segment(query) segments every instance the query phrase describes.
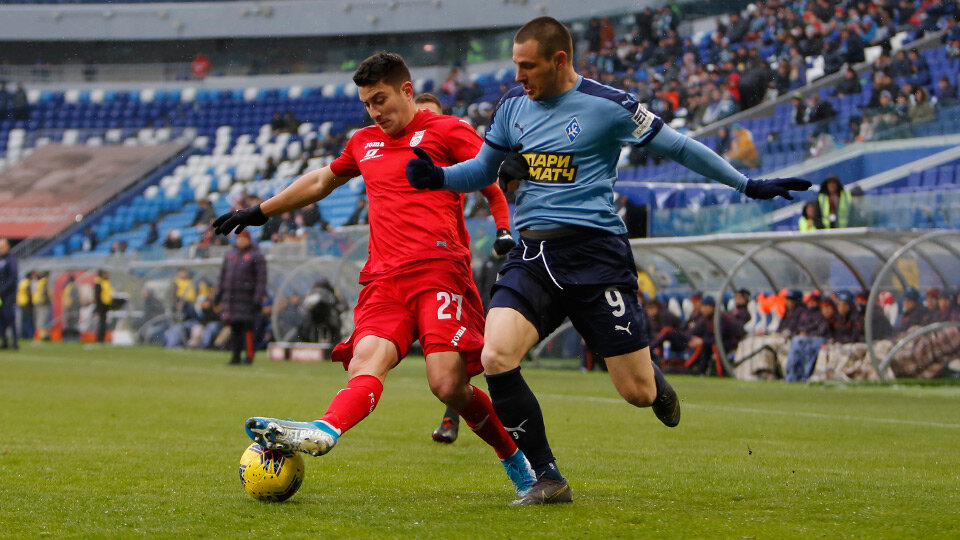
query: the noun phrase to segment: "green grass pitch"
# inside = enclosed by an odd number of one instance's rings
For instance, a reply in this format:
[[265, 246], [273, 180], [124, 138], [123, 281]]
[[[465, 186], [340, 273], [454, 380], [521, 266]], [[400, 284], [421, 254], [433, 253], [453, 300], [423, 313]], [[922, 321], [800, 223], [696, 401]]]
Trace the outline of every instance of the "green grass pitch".
[[304, 487], [286, 503], [260, 503], [241, 490], [237, 469], [238, 458], [249, 442], [241, 429], [244, 418], [257, 415], [310, 419], [319, 416], [346, 378], [340, 365], [273, 363], [260, 358], [253, 367], [226, 367], [224, 353], [44, 344], [0, 353], [0, 391], [4, 433], [0, 443], [0, 537], [155, 537], [488, 538], [566, 537], [579, 538], [957, 538], [960, 530], [960, 394], [959, 386], [874, 385], [830, 386], [671, 377], [683, 400], [683, 420], [676, 430], [663, 427], [649, 410], [636, 410], [619, 399], [606, 374], [529, 368], [524, 373], [541, 400], [552, 445], [574, 492], [574, 504], [533, 508], [508, 508], [512, 490], [494, 454], [465, 428], [455, 445], [440, 445], [429, 438], [444, 408], [428, 391], [421, 358], [409, 358], [390, 375], [379, 408], [323, 458], [308, 457]]

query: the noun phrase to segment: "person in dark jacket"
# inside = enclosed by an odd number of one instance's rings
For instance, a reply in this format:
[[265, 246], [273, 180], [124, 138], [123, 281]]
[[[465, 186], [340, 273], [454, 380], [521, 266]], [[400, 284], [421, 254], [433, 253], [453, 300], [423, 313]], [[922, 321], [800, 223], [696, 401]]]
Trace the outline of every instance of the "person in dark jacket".
[[644, 304], [647, 316], [648, 334], [651, 340], [651, 347], [659, 356], [663, 357], [662, 345], [664, 341], [670, 341], [672, 350], [678, 352], [685, 349], [687, 338], [683, 331], [683, 323], [681, 319], [669, 311], [659, 299], [654, 298]]
[[852, 67], [848, 67], [844, 73], [844, 77], [836, 86], [833, 93], [834, 96], [855, 95], [860, 95], [862, 88], [859, 77], [856, 72]]
[[911, 328], [917, 326], [922, 326], [927, 317], [926, 309], [920, 304], [921, 298], [919, 291], [911, 287], [904, 292], [902, 300], [902, 306], [903, 310], [899, 318], [895, 331], [899, 334], [905, 333]]
[[829, 325], [823, 314], [821, 309], [822, 305], [820, 292], [814, 291], [807, 294], [804, 299], [806, 306], [806, 310], [799, 322], [797, 334], [801, 336], [822, 337], [827, 337], [829, 330]]
[[[222, 316], [224, 323], [231, 326], [231, 348], [232, 354], [229, 365], [252, 364], [254, 356], [254, 325], [261, 311], [266, 293], [267, 275], [266, 261], [262, 254], [252, 243], [249, 231], [245, 230], [236, 235], [236, 246], [225, 255], [220, 271], [219, 282], [214, 303], [222, 306]], [[246, 357], [241, 361], [241, 352], [246, 349]]]
[[748, 309], [748, 305], [750, 297], [750, 291], [744, 288], [735, 291], [734, 298], [735, 308], [732, 313], [732, 316], [737, 323], [742, 327], [743, 327], [752, 319]]
[[790, 335], [799, 334], [800, 322], [808, 310], [801, 302], [803, 297], [801, 291], [794, 289], [787, 293], [785, 300], [785, 311], [778, 327], [778, 332]]
[[18, 339], [16, 325], [16, 317], [18, 274], [18, 268], [17, 259], [10, 250], [10, 246], [7, 238], [0, 238], [0, 335], [2, 342], [0, 349], [6, 349], [10, 346], [7, 335], [7, 329], [11, 330], [13, 338], [13, 349], [18, 349]]
[[[716, 341], [714, 330], [715, 326], [714, 321], [715, 301], [712, 296], [707, 295], [702, 298], [699, 308], [700, 316], [695, 324], [689, 331], [688, 347], [699, 352], [691, 367], [693, 371], [703, 373], [709, 366], [708, 359], [714, 358], [713, 348]], [[744, 336], [744, 328], [729, 313], [721, 313], [720, 322], [720, 329], [724, 347], [728, 352], [736, 349], [737, 342]]]
[[864, 323], [863, 318], [854, 308], [854, 295], [848, 291], [839, 291], [836, 295], [836, 313], [831, 323], [831, 337], [835, 343], [853, 343], [865, 341]]

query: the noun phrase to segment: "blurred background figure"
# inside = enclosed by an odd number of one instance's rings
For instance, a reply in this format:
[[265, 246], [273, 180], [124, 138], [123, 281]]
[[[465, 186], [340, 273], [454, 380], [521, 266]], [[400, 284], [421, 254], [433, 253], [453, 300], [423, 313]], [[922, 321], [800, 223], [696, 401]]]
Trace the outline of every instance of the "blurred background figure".
[[[252, 243], [249, 231], [245, 230], [236, 235], [236, 246], [224, 256], [214, 304], [221, 306], [221, 318], [224, 324], [229, 325], [231, 330], [230, 341], [231, 356], [228, 365], [252, 364], [254, 357], [254, 326], [262, 310], [266, 294], [267, 274], [266, 260], [257, 247]], [[242, 351], [247, 353], [241, 358]]]
[[0, 238], [0, 337], [1, 341], [0, 349], [9, 349], [8, 333], [12, 336], [12, 349], [18, 349], [18, 340], [16, 322], [18, 271], [17, 259], [10, 250], [9, 241], [5, 238]]

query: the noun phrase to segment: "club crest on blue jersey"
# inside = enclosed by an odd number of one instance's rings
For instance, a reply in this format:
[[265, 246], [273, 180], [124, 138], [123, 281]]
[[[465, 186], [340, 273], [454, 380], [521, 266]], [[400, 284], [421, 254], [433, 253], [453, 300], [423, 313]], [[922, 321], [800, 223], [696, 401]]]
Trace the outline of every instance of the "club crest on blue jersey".
[[575, 116], [565, 128], [565, 132], [569, 141], [572, 143], [577, 137], [581, 133], [581, 128], [579, 122]]

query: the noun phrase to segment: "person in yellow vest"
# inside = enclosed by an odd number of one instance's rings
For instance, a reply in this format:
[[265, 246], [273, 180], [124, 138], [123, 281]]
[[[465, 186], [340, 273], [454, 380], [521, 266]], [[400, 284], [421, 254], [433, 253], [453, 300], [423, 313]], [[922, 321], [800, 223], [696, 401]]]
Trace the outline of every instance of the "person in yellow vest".
[[79, 292], [77, 288], [74, 275], [69, 275], [61, 292], [61, 301], [63, 328], [62, 335], [64, 339], [76, 339], [79, 335], [80, 303]]
[[820, 211], [822, 228], [843, 228], [848, 227], [851, 204], [850, 196], [843, 186], [838, 175], [830, 175], [823, 181], [818, 198], [818, 204]]
[[48, 327], [52, 310], [52, 306], [50, 293], [49, 272], [44, 271], [39, 273], [32, 292], [32, 302], [34, 309], [35, 339], [40, 340], [44, 340], [48, 338]]
[[642, 269], [638, 269], [638, 290], [643, 293], [646, 299], [651, 299], [655, 297], [657, 291], [656, 286], [648, 273]]
[[105, 339], [107, 327], [107, 315], [113, 304], [113, 300], [112, 285], [109, 280], [109, 272], [104, 269], [100, 269], [95, 284], [95, 300], [96, 306], [95, 311], [98, 319], [96, 332], [97, 342], [103, 343]]
[[799, 219], [798, 228], [800, 232], [809, 231], [813, 231], [821, 228], [821, 219], [819, 215], [817, 203], [812, 201], [808, 201], [803, 208], [801, 216]]
[[37, 275], [37, 271], [31, 271], [28, 275], [21, 279], [17, 288], [17, 304], [20, 309], [20, 335], [21, 339], [32, 339], [34, 332], [34, 312], [32, 300], [32, 284]]

